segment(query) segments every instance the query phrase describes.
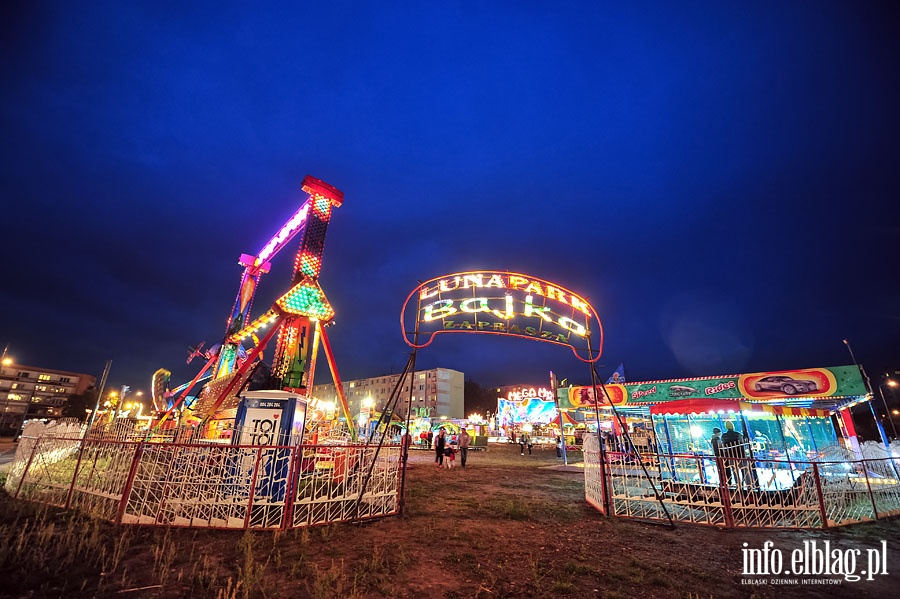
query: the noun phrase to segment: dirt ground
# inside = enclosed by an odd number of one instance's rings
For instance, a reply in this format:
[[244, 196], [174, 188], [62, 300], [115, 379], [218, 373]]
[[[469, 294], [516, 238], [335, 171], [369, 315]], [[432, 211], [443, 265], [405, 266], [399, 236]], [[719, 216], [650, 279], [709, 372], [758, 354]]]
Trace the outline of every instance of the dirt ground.
[[[347, 524], [278, 533], [123, 528], [18, 503], [4, 496], [0, 505], [0, 597], [89, 597], [154, 598], [197, 597], [372, 598], [633, 597], [697, 599], [743, 597], [894, 597], [900, 581], [900, 519], [825, 531], [729, 531], [681, 524], [675, 528], [603, 517], [584, 501], [583, 474], [553, 469], [559, 463], [552, 448], [521, 457], [516, 446], [493, 447], [487, 452], [471, 453], [467, 469], [436, 469], [431, 452], [413, 451], [410, 460], [405, 514], [357, 525]], [[887, 542], [888, 574], [852, 582], [831, 576], [840, 585], [799, 585], [787, 577], [742, 575], [742, 544], [759, 549], [769, 540], [788, 558], [805, 541], [828, 542], [842, 552], [861, 549], [857, 572], [865, 567], [866, 551]], [[830, 577], [806, 576], [819, 581]]]

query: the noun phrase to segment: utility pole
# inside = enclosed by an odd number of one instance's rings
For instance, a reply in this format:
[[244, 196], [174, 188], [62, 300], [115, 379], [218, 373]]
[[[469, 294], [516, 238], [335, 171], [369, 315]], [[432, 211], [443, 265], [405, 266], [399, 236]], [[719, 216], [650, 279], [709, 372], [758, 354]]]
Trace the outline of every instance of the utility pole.
[[85, 430], [85, 438], [95, 422], [96, 415], [99, 409], [103, 393], [111, 365], [112, 360], [107, 360], [101, 379], [101, 380], [94, 409], [91, 414], [88, 424]]
[[[859, 369], [868, 393], [867, 403], [871, 412], [878, 432], [884, 445], [890, 452], [890, 446], [883, 426], [877, 417], [871, 401], [874, 396], [871, 386], [870, 380], [863, 367], [857, 361], [851, 346], [846, 338], [842, 341], [846, 346], [851, 356], [853, 363]], [[847, 409], [852, 411], [852, 408]]]

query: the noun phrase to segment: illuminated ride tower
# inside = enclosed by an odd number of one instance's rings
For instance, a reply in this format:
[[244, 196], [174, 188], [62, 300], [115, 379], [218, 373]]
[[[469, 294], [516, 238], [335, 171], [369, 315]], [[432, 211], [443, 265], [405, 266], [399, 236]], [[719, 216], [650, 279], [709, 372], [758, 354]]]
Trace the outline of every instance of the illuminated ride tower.
[[[318, 344], [322, 341], [344, 414], [353, 435], [354, 432], [333, 355], [324, 327], [334, 319], [334, 311], [318, 282], [326, 232], [333, 208], [341, 206], [344, 193], [322, 181], [307, 175], [301, 188], [311, 196], [256, 256], [242, 255], [239, 262], [245, 268], [231, 314], [227, 322], [225, 337], [215, 360], [212, 380], [205, 386], [193, 411], [204, 422], [233, 419], [239, 400], [237, 394], [252, 374], [251, 366], [262, 356], [262, 352], [277, 332], [278, 336], [268, 388], [292, 391], [307, 396], [312, 387]], [[298, 234], [301, 241], [295, 258], [291, 288], [266, 312], [249, 323], [249, 313], [261, 275], [269, 272], [272, 258]], [[242, 345], [243, 340], [250, 338], [256, 345], [247, 355]]]

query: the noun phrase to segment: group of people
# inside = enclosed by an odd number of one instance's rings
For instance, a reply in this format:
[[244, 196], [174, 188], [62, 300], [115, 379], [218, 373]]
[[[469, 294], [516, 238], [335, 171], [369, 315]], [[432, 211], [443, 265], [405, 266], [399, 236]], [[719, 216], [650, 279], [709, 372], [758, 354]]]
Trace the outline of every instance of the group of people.
[[520, 455], [525, 455], [525, 451], [527, 447], [528, 455], [532, 455], [533, 440], [526, 432], [522, 432], [519, 437], [520, 450]]
[[714, 455], [723, 472], [721, 476], [726, 484], [753, 489], [758, 489], [760, 485], [751, 459], [747, 459], [746, 448], [749, 444], [749, 440], [736, 431], [732, 420], [725, 423], [726, 431], [723, 435], [720, 428], [716, 427], [712, 429], [712, 437], [710, 441]]
[[462, 429], [455, 440], [450, 440], [444, 427], [441, 427], [438, 432], [433, 438], [433, 445], [435, 453], [435, 463], [438, 468], [442, 467], [449, 469], [455, 467], [456, 457], [458, 453], [460, 460], [460, 467], [466, 468], [468, 450], [471, 442], [471, 437], [465, 429]]

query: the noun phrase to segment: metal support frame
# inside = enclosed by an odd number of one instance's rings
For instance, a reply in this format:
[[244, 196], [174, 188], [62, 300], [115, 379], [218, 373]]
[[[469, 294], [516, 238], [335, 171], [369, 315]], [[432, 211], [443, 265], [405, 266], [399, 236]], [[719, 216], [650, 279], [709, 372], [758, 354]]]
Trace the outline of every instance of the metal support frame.
[[357, 434], [356, 429], [349, 411], [349, 407], [344, 392], [330, 340], [326, 332], [326, 327], [317, 321], [316, 326], [321, 338], [322, 347], [325, 353], [326, 358], [335, 386], [337, 395], [344, 413], [352, 439], [357, 439]]
[[[595, 363], [591, 362], [591, 376], [593, 388], [593, 395], [596, 414], [598, 442], [600, 440], [601, 463], [605, 463], [605, 450], [600, 434], [599, 410], [597, 399], [598, 386], [603, 393], [622, 431], [624, 437], [628, 445], [634, 453], [646, 479], [650, 486], [657, 501], [660, 505], [667, 518], [671, 528], [675, 528], [675, 523], [666, 505], [660, 492], [649, 473], [641, 455], [628, 432], [627, 425], [613, 403], [596, 369]], [[604, 498], [608, 511], [609, 493], [608, 486], [604, 475]], [[588, 335], [589, 358], [591, 350], [590, 336]]]

